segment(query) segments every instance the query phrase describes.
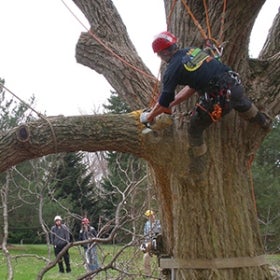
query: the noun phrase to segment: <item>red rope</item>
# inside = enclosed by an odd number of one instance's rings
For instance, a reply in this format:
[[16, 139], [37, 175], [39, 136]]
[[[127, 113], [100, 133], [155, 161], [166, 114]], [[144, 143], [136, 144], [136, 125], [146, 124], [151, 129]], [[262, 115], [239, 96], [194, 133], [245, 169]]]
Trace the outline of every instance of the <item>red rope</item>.
[[131, 68], [144, 76], [153, 80], [156, 80], [155, 77], [149, 74], [137, 67], [131, 64], [117, 54], [100, 39], [97, 35], [92, 32], [92, 30], [88, 29], [82, 22], [67, 5], [64, 1], [65, 0], [61, 0], [61, 1], [68, 10], [76, 19], [85, 29], [96, 41], [114, 57], [116, 58]]
[[195, 17], [190, 8], [185, 0], [181, 0], [183, 4], [184, 5], [187, 12], [188, 12], [194, 23], [196, 25], [200, 32], [202, 36], [205, 40], [208, 38], [202, 27], [198, 21]]
[[227, 4], [227, 0], [224, 0], [223, 5], [223, 9], [221, 17], [221, 24], [219, 36], [219, 41], [222, 42], [223, 42], [224, 30], [224, 25], [226, 10]]
[[[224, 25], [226, 9], [226, 4], [227, 4], [226, 0], [223, 1], [223, 9], [221, 17], [221, 25], [219, 35], [219, 41], [213, 38], [212, 36], [210, 23], [208, 9], [206, 1], [207, 0], [203, 0], [203, 3], [206, 17], [206, 21], [208, 36], [207, 35], [203, 29], [201, 25], [195, 17], [187, 3], [186, 0], [181, 0], [186, 10], [199, 30], [206, 43], [206, 46], [208, 43], [208, 48], [209, 46], [214, 57], [215, 55], [214, 50], [217, 51], [219, 56], [222, 54], [217, 50], [221, 45], [220, 41], [221, 42], [223, 35], [224, 29]], [[214, 42], [216, 46], [212, 46], [212, 42]]]
[[171, 19], [172, 13], [173, 15], [174, 10], [177, 0], [173, 0], [173, 2], [171, 6], [171, 8], [169, 14], [167, 18], [167, 30], [169, 30]]

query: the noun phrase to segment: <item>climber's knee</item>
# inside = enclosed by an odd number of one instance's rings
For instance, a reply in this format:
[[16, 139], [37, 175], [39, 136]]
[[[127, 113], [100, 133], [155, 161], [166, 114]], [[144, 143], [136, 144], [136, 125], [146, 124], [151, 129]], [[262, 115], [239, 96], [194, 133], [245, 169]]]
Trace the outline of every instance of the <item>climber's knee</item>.
[[253, 118], [257, 115], [258, 111], [257, 107], [253, 104], [251, 104], [251, 106], [247, 111], [243, 112], [239, 112], [240, 117], [246, 120], [250, 121], [251, 119], [255, 119]]

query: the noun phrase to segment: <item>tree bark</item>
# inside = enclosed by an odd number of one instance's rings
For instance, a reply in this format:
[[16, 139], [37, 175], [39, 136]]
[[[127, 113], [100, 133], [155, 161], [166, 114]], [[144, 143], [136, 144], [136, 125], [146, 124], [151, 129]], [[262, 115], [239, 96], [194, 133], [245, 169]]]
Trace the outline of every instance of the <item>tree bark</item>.
[[[260, 256], [264, 253], [257, 221], [257, 216], [252, 189], [250, 162], [266, 134], [257, 127], [244, 122], [234, 111], [221, 122], [214, 125], [205, 132], [207, 141], [209, 162], [205, 173], [207, 177], [197, 180], [193, 175], [186, 172], [189, 162], [187, 153], [188, 143], [186, 132], [188, 120], [181, 116], [193, 106], [193, 102], [189, 102], [186, 106], [180, 106], [173, 115], [175, 119], [173, 128], [166, 131], [164, 135], [155, 139], [151, 136], [144, 138], [144, 144], [145, 156], [154, 172], [155, 183], [162, 214], [161, 218], [164, 228], [165, 243], [168, 254], [176, 259], [189, 260], [210, 260], [221, 259], [225, 261], [231, 259], [236, 260], [240, 257], [253, 257]], [[222, 41], [228, 42], [222, 59], [241, 74], [248, 94], [259, 106], [264, 107], [271, 113], [272, 117], [279, 113], [279, 85], [277, 81], [279, 76], [279, 43], [277, 46], [279, 22], [275, 20], [275, 26], [264, 48], [262, 60], [254, 60], [248, 58], [248, 47], [250, 34], [256, 17], [264, 1], [239, 1], [229, 2], [224, 15], [222, 15], [223, 1], [208, 1], [208, 13], [212, 36]], [[225, 269], [221, 269], [213, 267], [209, 269], [177, 269], [177, 279], [251, 279], [270, 279], [268, 268], [259, 263], [251, 267], [240, 267]], [[169, 30], [179, 36], [181, 45], [196, 45], [201, 46], [204, 38], [199, 34], [197, 26], [186, 10], [183, 2], [177, 1], [172, 14], [171, 9], [172, 1], [165, 1], [166, 15], [169, 20]], [[192, 1], [187, 1], [193, 14], [202, 26], [206, 27], [205, 9], [202, 2]], [[116, 51], [124, 49], [128, 52], [126, 40], [115, 40], [111, 42], [109, 36], [101, 38], [106, 42], [119, 45]], [[128, 92], [123, 95], [125, 100], [134, 108], [135, 103], [133, 94]], [[148, 87], [144, 93], [144, 105], [149, 103], [149, 94], [153, 89]], [[84, 56], [87, 52], [84, 47], [85, 42], [80, 39], [76, 50], [82, 49]], [[96, 69], [93, 65], [81, 60], [80, 52], [76, 51], [78, 61]], [[220, 30], [222, 17], [225, 16], [224, 33]], [[113, 6], [106, 5], [106, 13], [112, 14]], [[80, 9], [85, 12], [83, 8], [84, 1], [73, 1], [79, 4]], [[121, 37], [127, 33], [123, 29]], [[100, 30], [102, 25], [98, 19]], [[87, 38], [91, 42], [93, 38]]]
[[141, 130], [144, 126], [138, 122], [139, 112], [120, 115], [89, 115], [68, 117], [60, 116], [48, 118], [44, 117], [36, 121], [25, 124], [5, 132], [2, 132], [0, 144], [0, 171], [3, 171], [10, 167], [28, 159], [38, 158], [45, 155], [63, 152], [70, 152], [82, 150], [82, 151], [93, 152], [105, 150], [113, 150], [121, 152], [134, 153], [138, 155], [142, 154], [141, 145], [141, 137], [139, 137]]
[[[180, 264], [176, 272], [177, 279], [250, 279], [255, 280], [270, 279], [269, 267], [259, 260], [264, 253], [257, 221], [256, 205], [254, 200], [250, 166], [254, 155], [267, 133], [254, 125], [244, 121], [233, 111], [220, 122], [214, 124], [204, 132], [208, 150], [207, 166], [203, 176], [197, 177], [187, 172], [189, 163], [187, 130], [188, 122], [187, 112], [192, 109], [195, 99], [185, 104], [178, 106], [173, 113], [174, 120], [172, 126], [157, 134], [141, 134], [143, 127], [139, 121], [139, 112], [135, 111], [130, 114], [46, 118], [3, 133], [0, 143], [0, 170], [2, 171], [22, 161], [52, 153], [69, 152], [81, 150], [90, 152], [108, 150], [132, 153], [147, 160], [154, 174], [155, 186], [161, 210], [161, 221], [163, 226], [166, 253]], [[249, 37], [256, 17], [264, 1], [260, 0], [238, 1], [207, 1], [208, 8], [205, 12], [203, 1], [191, 0], [187, 3], [198, 22], [206, 30], [206, 12], [208, 13], [212, 36], [221, 42], [228, 41], [222, 59], [242, 75], [242, 79], [248, 95], [274, 117], [280, 113], [279, 98], [279, 11], [259, 59], [249, 59], [248, 52]], [[93, 69], [104, 76], [120, 96], [134, 110], [148, 106], [157, 84], [156, 80], [137, 54], [124, 25], [113, 3], [109, 0], [73, 0], [89, 21], [91, 28], [88, 33], [82, 33], [76, 48], [76, 58], [78, 62]], [[201, 46], [204, 39], [184, 5], [187, 1], [177, 1], [173, 11], [172, 7], [173, 1], [165, 1], [169, 30], [179, 37], [182, 46], [193, 45]], [[223, 3], [227, 3], [225, 13], [223, 13]], [[221, 24], [223, 15], [226, 20]]]

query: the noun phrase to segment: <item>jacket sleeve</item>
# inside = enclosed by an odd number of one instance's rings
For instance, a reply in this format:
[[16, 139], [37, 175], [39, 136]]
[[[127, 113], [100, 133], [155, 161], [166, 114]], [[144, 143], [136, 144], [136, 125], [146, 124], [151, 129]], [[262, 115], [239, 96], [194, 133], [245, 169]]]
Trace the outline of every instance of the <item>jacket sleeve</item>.
[[50, 239], [50, 243], [54, 245], [54, 238], [53, 227], [52, 227], [49, 235]]
[[79, 241], [83, 241], [83, 231], [81, 229], [79, 232]]
[[94, 237], [96, 237], [98, 234], [95, 228], [93, 227], [91, 227], [91, 235]]
[[147, 221], [144, 226], [144, 236], [147, 236], [149, 233], [149, 222]]
[[64, 230], [64, 234], [65, 240], [66, 242], [70, 242], [70, 232], [69, 228], [65, 225], [62, 225], [62, 226]]

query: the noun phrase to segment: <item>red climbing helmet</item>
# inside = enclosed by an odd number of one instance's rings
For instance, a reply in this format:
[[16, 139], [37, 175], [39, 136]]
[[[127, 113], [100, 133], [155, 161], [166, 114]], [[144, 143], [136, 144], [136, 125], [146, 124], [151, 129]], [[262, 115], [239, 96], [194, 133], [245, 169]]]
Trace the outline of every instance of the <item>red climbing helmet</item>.
[[177, 37], [171, 33], [167, 31], [164, 31], [155, 36], [155, 38], [153, 42], [152, 43], [152, 47], [154, 52], [157, 53], [177, 43]]
[[82, 224], [89, 224], [89, 219], [87, 218], [83, 218], [82, 220]]

